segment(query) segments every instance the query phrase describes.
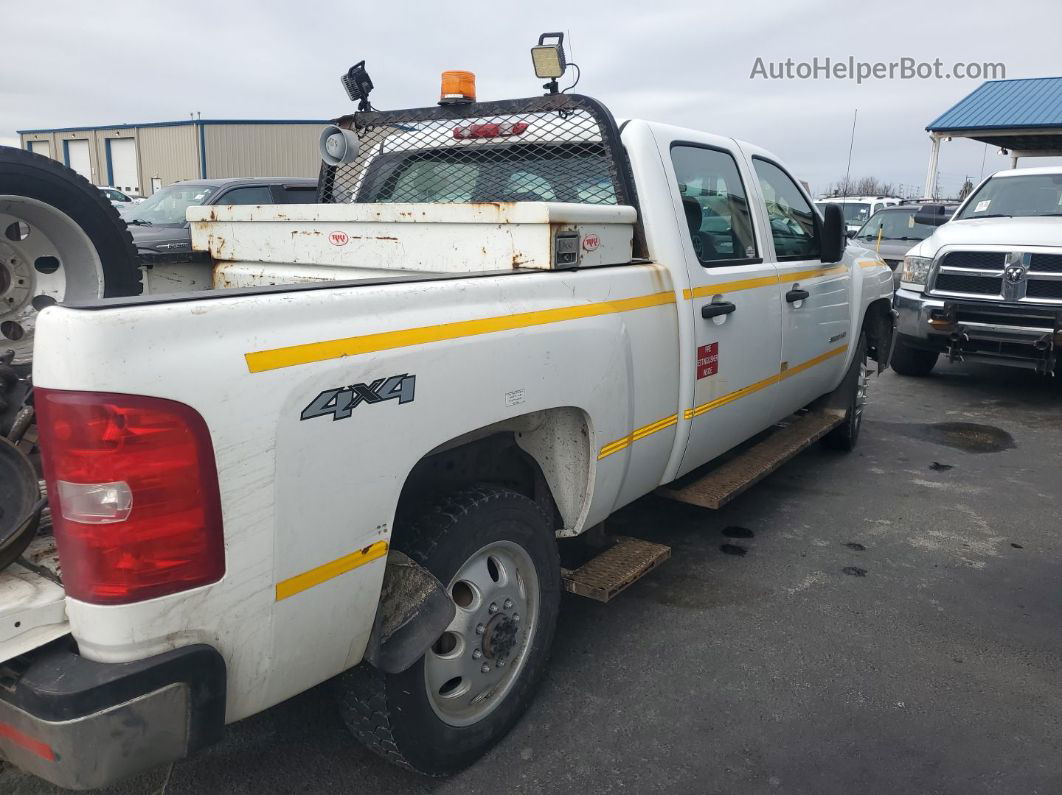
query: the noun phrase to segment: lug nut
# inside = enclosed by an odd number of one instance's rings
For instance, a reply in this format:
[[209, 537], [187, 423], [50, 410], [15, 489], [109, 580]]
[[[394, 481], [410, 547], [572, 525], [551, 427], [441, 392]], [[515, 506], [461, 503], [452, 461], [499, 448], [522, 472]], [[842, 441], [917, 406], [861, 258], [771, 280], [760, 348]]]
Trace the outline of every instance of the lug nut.
[[520, 617], [518, 613], [514, 613], [512, 617], [513, 621], [517, 621], [517, 623], [520, 619]]
[[481, 667], [481, 672], [485, 674], [490, 672], [490, 668], [489, 664], [484, 663]]
[[504, 609], [508, 610], [512, 608], [513, 604], [512, 600], [507, 598], [504, 602], [503, 605]]
[[504, 667], [506, 661], [502, 660], [498, 660], [496, 663], [497, 667], [502, 668], [500, 667]]
[[496, 603], [492, 602], [488, 607], [488, 611], [490, 614], [494, 614], [498, 611], [498, 607]]
[[480, 659], [482, 656], [482, 651], [479, 649], [475, 649], [472, 653], [473, 660], [474, 659]]
[[483, 624], [477, 624], [476, 629], [476, 634], [482, 635], [485, 632], [485, 628]]

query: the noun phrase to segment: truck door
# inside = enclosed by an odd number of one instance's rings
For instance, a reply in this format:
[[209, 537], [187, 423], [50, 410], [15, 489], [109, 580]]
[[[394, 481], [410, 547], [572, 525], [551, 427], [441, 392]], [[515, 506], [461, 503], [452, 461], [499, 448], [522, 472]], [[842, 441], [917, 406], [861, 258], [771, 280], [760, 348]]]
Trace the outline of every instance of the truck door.
[[846, 350], [852, 333], [849, 307], [851, 278], [846, 267], [838, 263], [824, 263], [820, 260], [821, 225], [811, 203], [791, 176], [777, 163], [760, 155], [752, 155], [752, 161], [771, 233], [768, 241], [779, 278], [778, 291], [781, 310], [781, 357], [778, 401], [784, 415], [796, 410], [834, 388], [841, 379]]
[[693, 313], [693, 349], [696, 359], [693, 385], [682, 414], [690, 424], [690, 436], [677, 474], [688, 472], [762, 430], [766, 419], [775, 415], [773, 384], [777, 382], [780, 354], [780, 308], [774, 264], [764, 261], [761, 235], [756, 235], [757, 215], [750, 210], [747, 164], [727, 147], [675, 141], [669, 146], [678, 200], [682, 203], [680, 222], [690, 286], [684, 293], [684, 310]]

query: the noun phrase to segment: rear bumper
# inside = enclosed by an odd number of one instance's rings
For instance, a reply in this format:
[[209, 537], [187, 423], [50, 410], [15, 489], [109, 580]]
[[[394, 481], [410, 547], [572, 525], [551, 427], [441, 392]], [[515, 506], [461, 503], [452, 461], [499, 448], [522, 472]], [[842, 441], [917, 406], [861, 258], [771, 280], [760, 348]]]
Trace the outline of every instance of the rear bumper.
[[948, 298], [926, 297], [920, 293], [900, 288], [894, 298], [899, 336], [907, 346], [944, 353], [957, 360], [972, 359], [1031, 368], [1046, 372], [1053, 372], [1058, 351], [1062, 344], [1062, 307], [1047, 305], [1031, 305]]
[[23, 770], [67, 789], [90, 789], [105, 786], [126, 777], [185, 756], [220, 739], [224, 725], [226, 674], [224, 662], [217, 650], [205, 645], [190, 646], [135, 662], [106, 664], [89, 661], [72, 651], [73, 642], [65, 638], [0, 666], [0, 756]]

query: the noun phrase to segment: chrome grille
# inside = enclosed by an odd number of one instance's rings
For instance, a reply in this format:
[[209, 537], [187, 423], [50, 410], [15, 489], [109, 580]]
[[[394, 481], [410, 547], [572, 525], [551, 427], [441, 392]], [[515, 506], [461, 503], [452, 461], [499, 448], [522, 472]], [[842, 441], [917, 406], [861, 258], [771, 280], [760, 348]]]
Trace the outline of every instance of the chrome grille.
[[941, 273], [937, 278], [935, 287], [937, 291], [994, 296], [1000, 296], [1002, 291], [1002, 278], [952, 273]]
[[[1062, 302], [1062, 254], [1025, 252], [1009, 250], [980, 251], [949, 251], [940, 260], [930, 293], [934, 295], [977, 298], [981, 300], [1041, 304]], [[1020, 274], [1015, 281], [1010, 278], [1015, 270]]]
[[1062, 281], [1039, 280], [1034, 278], [1030, 278], [1027, 285], [1026, 297], [1030, 298], [1062, 300]]
[[1044, 273], [1062, 273], [1062, 254], [1045, 254], [1033, 253], [1030, 258], [1030, 271]]
[[951, 251], [944, 256], [941, 262], [941, 268], [985, 269], [1002, 271], [1006, 263], [1007, 252], [999, 251]]

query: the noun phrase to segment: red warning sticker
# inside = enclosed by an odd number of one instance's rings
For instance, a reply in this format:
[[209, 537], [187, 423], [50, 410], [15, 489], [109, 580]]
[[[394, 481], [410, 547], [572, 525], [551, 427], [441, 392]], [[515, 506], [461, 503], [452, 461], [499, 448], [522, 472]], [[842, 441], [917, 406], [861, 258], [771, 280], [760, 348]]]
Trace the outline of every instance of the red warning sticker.
[[342, 231], [334, 231], [328, 234], [328, 239], [330, 243], [336, 246], [345, 246], [349, 241], [349, 237], [347, 233]]
[[714, 374], [718, 373], [718, 341], [707, 345], [699, 346], [697, 352], [697, 379], [701, 379]]

